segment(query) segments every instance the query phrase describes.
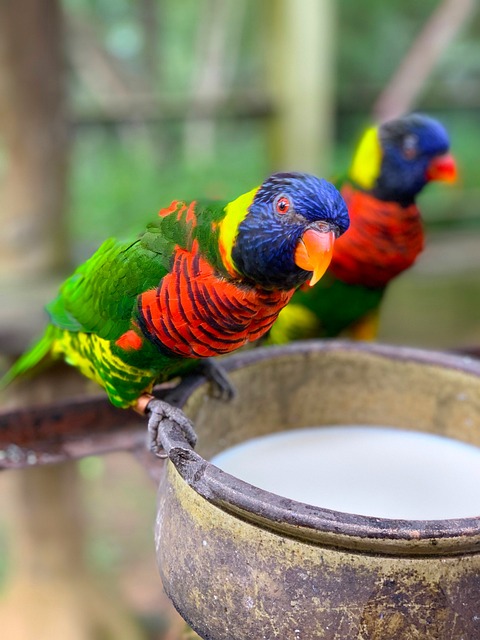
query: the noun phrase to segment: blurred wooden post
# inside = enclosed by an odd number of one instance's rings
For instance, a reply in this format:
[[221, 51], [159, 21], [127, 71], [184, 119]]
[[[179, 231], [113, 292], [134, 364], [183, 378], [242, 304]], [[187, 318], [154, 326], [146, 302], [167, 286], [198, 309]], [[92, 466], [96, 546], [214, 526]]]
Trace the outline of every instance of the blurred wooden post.
[[144, 39], [143, 52], [143, 58], [145, 70], [147, 74], [148, 80], [154, 90], [156, 86], [159, 56], [158, 39], [158, 13], [162, 8], [156, 0], [141, 0], [138, 7], [140, 22], [143, 32]]
[[[0, 5], [0, 132], [6, 147], [6, 167], [0, 187], [0, 274], [10, 281], [14, 279], [28, 291], [24, 283], [36, 283], [54, 271], [65, 267], [69, 253], [66, 237], [65, 215], [68, 148], [64, 84], [63, 17], [59, 0], [4, 0]], [[12, 566], [0, 601], [0, 627], [2, 636], [11, 640], [92, 640], [100, 637], [109, 640], [141, 640], [143, 634], [129, 613], [111, 591], [99, 587], [84, 562], [83, 507], [80, 497], [81, 485], [76, 464], [72, 462], [56, 466], [32, 468], [6, 476], [7, 490], [10, 499], [9, 522], [11, 529]], [[22, 404], [47, 402], [73, 392], [80, 393], [84, 383], [67, 375], [59, 379], [50, 373], [37, 383], [28, 382], [16, 391], [7, 390], [8, 401]]]
[[265, 52], [267, 63], [268, 90], [273, 103], [274, 112], [270, 133], [270, 145], [271, 165], [274, 170], [295, 170], [328, 175], [330, 170], [330, 158], [334, 129], [333, 113], [334, 99], [334, 80], [335, 13], [333, 0], [270, 0], [263, 15], [263, 20], [268, 37], [266, 41]]
[[6, 150], [6, 165], [0, 190], [0, 274], [8, 273], [8, 277], [40, 277], [53, 270], [63, 268], [68, 258], [68, 251], [65, 219], [66, 183], [68, 144], [64, 96], [63, 23], [59, 1], [11, 0], [0, 2], [0, 134]]
[[192, 166], [210, 163], [215, 156], [215, 141], [217, 126], [217, 112], [225, 101], [231, 86], [234, 73], [238, 60], [241, 34], [243, 29], [245, 12], [245, 0], [209, 0], [204, 3], [200, 21], [197, 30], [194, 61], [195, 61], [190, 98], [190, 104], [187, 114], [184, 131], [184, 153], [186, 161]]

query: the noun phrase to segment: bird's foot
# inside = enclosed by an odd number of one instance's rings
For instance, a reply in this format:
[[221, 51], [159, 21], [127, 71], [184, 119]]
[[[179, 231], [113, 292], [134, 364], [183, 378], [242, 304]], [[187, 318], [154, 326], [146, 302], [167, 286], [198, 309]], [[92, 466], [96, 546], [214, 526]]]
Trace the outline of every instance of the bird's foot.
[[230, 381], [227, 373], [223, 366], [219, 362], [212, 358], [207, 358], [202, 360], [200, 366], [202, 372], [212, 384], [213, 388], [213, 396], [224, 401], [230, 401], [236, 396], [236, 390], [234, 386]]
[[164, 419], [177, 425], [179, 429], [183, 432], [189, 444], [194, 447], [197, 441], [197, 436], [192, 423], [189, 418], [185, 415], [181, 409], [172, 405], [167, 402], [150, 395], [144, 394], [137, 403], [137, 410], [148, 416], [148, 430], [149, 448], [157, 457], [164, 458], [168, 457], [165, 453], [162, 446], [160, 436], [160, 428]]

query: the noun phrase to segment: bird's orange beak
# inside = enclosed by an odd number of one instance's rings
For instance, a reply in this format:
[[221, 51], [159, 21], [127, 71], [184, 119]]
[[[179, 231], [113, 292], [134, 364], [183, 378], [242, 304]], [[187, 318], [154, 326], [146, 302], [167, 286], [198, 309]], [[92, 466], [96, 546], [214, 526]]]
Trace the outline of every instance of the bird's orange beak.
[[312, 286], [318, 282], [327, 270], [332, 258], [335, 239], [335, 234], [333, 230], [327, 231], [321, 231], [310, 227], [303, 235], [297, 245], [294, 257], [295, 264], [300, 268], [313, 273], [308, 285]]
[[427, 169], [426, 176], [428, 180], [444, 181], [445, 182], [452, 183], [456, 181], [457, 177], [457, 170], [456, 163], [452, 155], [447, 153], [433, 159]]

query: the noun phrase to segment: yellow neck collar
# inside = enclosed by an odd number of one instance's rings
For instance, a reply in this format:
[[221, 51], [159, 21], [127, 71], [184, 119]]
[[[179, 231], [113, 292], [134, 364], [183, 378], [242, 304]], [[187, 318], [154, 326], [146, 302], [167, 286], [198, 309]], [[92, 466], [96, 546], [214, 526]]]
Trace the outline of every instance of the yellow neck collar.
[[240, 196], [231, 202], [226, 206], [226, 214], [220, 225], [220, 231], [219, 240], [220, 252], [224, 265], [229, 273], [233, 276], [238, 276], [238, 272], [233, 263], [231, 255], [235, 239], [238, 232], [238, 227], [246, 216], [259, 187], [257, 187]]
[[362, 188], [368, 190], [373, 187], [380, 173], [382, 153], [378, 135], [378, 127], [370, 127], [363, 135], [357, 148], [349, 173], [349, 177]]

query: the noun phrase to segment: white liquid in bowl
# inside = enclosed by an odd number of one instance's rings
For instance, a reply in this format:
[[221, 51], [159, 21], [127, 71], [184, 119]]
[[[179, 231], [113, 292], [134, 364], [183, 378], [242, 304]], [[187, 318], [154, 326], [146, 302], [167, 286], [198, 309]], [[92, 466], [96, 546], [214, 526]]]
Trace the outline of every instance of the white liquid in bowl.
[[435, 435], [384, 427], [357, 425], [340, 425], [298, 429], [253, 439], [218, 454], [210, 461], [230, 474], [251, 484], [282, 496], [328, 509], [383, 518], [406, 519], [444, 519], [480, 516], [480, 448], [451, 439]]

